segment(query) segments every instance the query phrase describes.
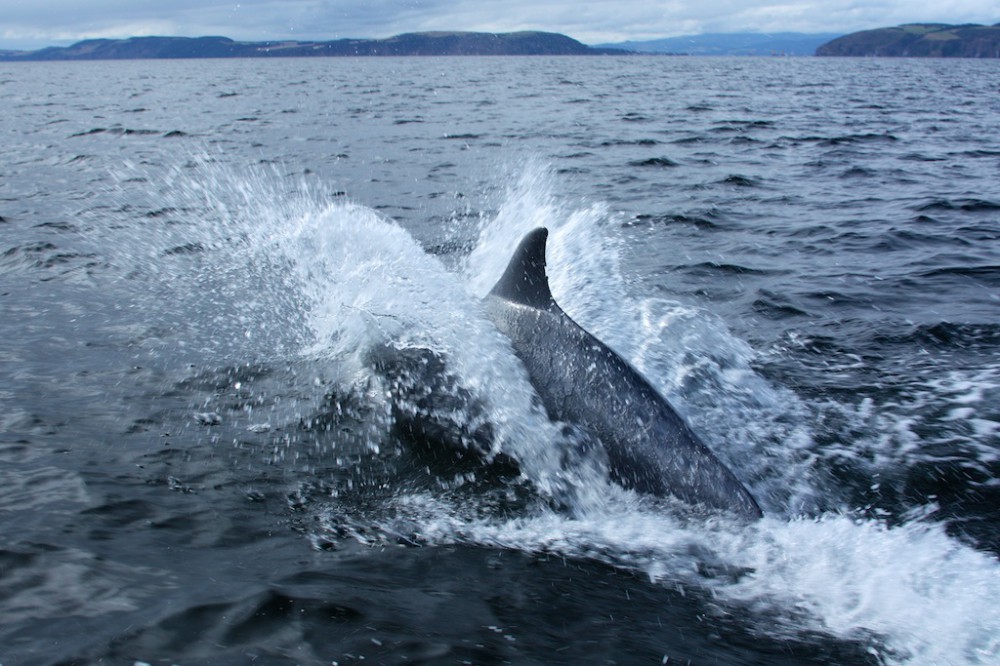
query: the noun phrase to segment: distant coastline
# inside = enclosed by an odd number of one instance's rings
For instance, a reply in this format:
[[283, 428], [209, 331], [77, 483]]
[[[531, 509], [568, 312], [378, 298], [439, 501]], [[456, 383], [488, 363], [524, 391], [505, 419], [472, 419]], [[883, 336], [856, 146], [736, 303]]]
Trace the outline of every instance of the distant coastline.
[[929, 57], [1000, 58], [1000, 26], [994, 25], [907, 24], [895, 27], [866, 30], [843, 35], [795, 33], [743, 33], [692, 35], [640, 42], [627, 42], [589, 46], [561, 33], [531, 31], [507, 33], [453, 32], [429, 32], [407, 33], [384, 39], [341, 39], [330, 41], [237, 41], [223, 36], [181, 37], [148, 36], [117, 39], [89, 39], [63, 47], [50, 47], [29, 51], [0, 50], [0, 62], [154, 59], [320, 57], [429, 56], [488, 56], [715, 55], [740, 56], [764, 55], [882, 57]]
[[893, 57], [921, 57], [1000, 58], [1000, 24], [989, 26], [975, 24], [959, 25], [937, 24], [907, 24], [902, 26], [855, 32], [835, 39], [819, 47], [816, 52], [816, 56]]
[[311, 57], [417, 56], [564, 55], [631, 55], [628, 51], [621, 49], [591, 47], [562, 34], [542, 32], [489, 33], [464, 32], [427, 32], [403, 34], [384, 39], [342, 39], [331, 41], [280, 41], [242, 42], [219, 36], [197, 37], [138, 37], [123, 39], [95, 39], [82, 41], [66, 47], [50, 47], [32, 51], [0, 51], [0, 61], [45, 61], [145, 59]]
[[599, 47], [623, 49], [643, 54], [661, 54], [703, 56], [813, 56], [818, 47], [844, 34], [842, 33], [815, 33], [773, 32], [771, 33], [710, 33], [694, 35], [688, 35], [645, 41], [629, 41], [617, 43], [608, 43], [595, 45]]

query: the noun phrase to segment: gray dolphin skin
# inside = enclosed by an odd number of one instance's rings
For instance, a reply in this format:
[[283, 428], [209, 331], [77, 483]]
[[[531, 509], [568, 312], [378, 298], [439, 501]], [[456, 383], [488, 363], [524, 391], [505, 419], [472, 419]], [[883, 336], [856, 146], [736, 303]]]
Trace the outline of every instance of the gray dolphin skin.
[[639, 372], [621, 357], [573, 321], [554, 301], [547, 281], [545, 255], [548, 229], [536, 228], [521, 241], [502, 277], [483, 301], [494, 324], [509, 338], [550, 418], [581, 427], [601, 441], [606, 450], [612, 479], [625, 487], [658, 496], [671, 495], [686, 502], [756, 520], [763, 515], [757, 503], [740, 481], [708, 448]]

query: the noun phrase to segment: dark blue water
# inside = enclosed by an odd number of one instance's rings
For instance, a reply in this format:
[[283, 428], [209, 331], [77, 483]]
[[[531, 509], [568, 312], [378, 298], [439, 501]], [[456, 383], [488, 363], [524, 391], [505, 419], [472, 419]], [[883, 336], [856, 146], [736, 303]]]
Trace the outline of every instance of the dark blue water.
[[[1000, 399], [1000, 64], [974, 61], [645, 58], [402, 59], [18, 64], [0, 69], [0, 135], [0, 665], [66, 663], [398, 663], [989, 664], [1000, 660]], [[549, 267], [554, 295], [566, 311], [642, 371], [757, 497], [767, 517], [753, 526], [691, 512], [610, 485], [601, 459], [577, 450], [564, 428], [546, 419], [518, 361], [479, 306], [524, 232], [549, 226]], [[432, 413], [440, 433], [417, 438], [396, 428], [400, 395], [372, 358], [388, 350], [441, 358]], [[486, 432], [486, 455], [456, 455], [446, 442]]]

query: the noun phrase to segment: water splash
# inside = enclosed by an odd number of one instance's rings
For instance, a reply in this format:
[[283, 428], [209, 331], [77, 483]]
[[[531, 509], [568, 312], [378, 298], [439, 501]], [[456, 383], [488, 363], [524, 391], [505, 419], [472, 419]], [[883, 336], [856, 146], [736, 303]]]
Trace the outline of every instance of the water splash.
[[541, 225], [550, 229], [546, 267], [554, 297], [571, 317], [625, 358], [649, 380], [695, 428], [717, 454], [739, 473], [769, 514], [792, 515], [816, 511], [821, 502], [822, 487], [813, 470], [816, 461], [813, 438], [806, 425], [808, 409], [793, 393], [770, 384], [753, 370], [755, 354], [748, 344], [734, 336], [718, 318], [691, 304], [645, 295], [630, 281], [621, 261], [625, 250], [617, 217], [602, 204], [584, 204], [559, 198], [556, 178], [544, 163], [529, 160], [510, 185], [496, 215], [482, 220], [478, 241], [462, 268], [472, 293], [484, 296], [502, 273], [513, 249], [527, 232]]
[[[573, 520], [552, 513], [499, 522], [468, 519], [442, 506], [434, 518], [421, 522], [430, 538], [602, 559], [616, 566], [647, 572], [652, 579], [709, 587], [722, 600], [757, 616], [761, 634], [796, 637], [815, 630], [845, 639], [870, 642], [872, 651], [887, 663], [989, 663], [1000, 654], [1000, 618], [991, 600], [1000, 592], [1000, 566], [995, 559], [949, 537], [940, 523], [911, 519], [892, 529], [879, 520], [852, 519], [818, 470], [829, 453], [818, 450], [809, 427], [816, 407], [760, 377], [753, 369], [754, 352], [711, 315], [693, 306], [660, 298], [634, 297], [621, 269], [613, 215], [600, 205], [577, 208], [558, 199], [553, 177], [541, 166], [533, 164], [517, 179], [495, 218], [486, 220], [465, 269], [474, 293], [484, 293], [503, 269], [505, 252], [535, 225], [550, 227], [548, 269], [554, 296], [570, 315], [629, 360], [685, 415], [719, 453], [744, 475], [771, 517], [748, 529], [715, 520], [685, 523], [631, 499], [608, 493], [602, 506]], [[744, 573], [708, 580], [701, 574], [707, 557], [725, 570]], [[940, 618], [941, 608], [952, 609], [943, 630]], [[816, 511], [821, 503], [836, 509], [835, 514]]]
[[[439, 359], [455, 384], [441, 384], [461, 400], [442, 406], [442, 417], [464, 426], [479, 417], [467, 410], [455, 413], [456, 405], [476, 403], [488, 416], [493, 441], [490, 456], [502, 453], [515, 459], [539, 492], [573, 505], [595, 471], [589, 465], [566, 466], [574, 448], [573, 437], [547, 419], [520, 363], [461, 279], [421, 247], [405, 229], [369, 208], [300, 181], [290, 183], [274, 172], [259, 170], [243, 173], [201, 159], [174, 170], [146, 205], [166, 213], [140, 228], [117, 229], [134, 237], [126, 246], [145, 248], [139, 255], [129, 249], [114, 258], [148, 290], [151, 283], [168, 296], [156, 300], [166, 316], [177, 320], [186, 329], [177, 334], [184, 342], [205, 339], [207, 356], [234, 358], [241, 362], [295, 359], [310, 366], [322, 384], [361, 394], [384, 422], [394, 408], [417, 409], [405, 391], [420, 392], [421, 386], [388, 386], [378, 367], [382, 350], [413, 351]], [[122, 199], [142, 201], [135, 192], [126, 192]], [[122, 181], [149, 182], [133, 176]]]
[[[994, 601], [1000, 590], [1000, 565], [995, 559], [951, 539], [940, 525], [920, 520], [892, 529], [879, 522], [834, 515], [786, 520], [767, 518], [748, 528], [717, 518], [687, 521], [659, 508], [623, 496], [607, 501], [602, 510], [571, 518], [551, 511], [504, 520], [483, 519], [439, 497], [412, 495], [397, 499], [396, 509], [419, 522], [420, 544], [474, 544], [604, 562], [612, 566], [645, 573], [652, 580], [666, 586], [705, 589], [732, 614], [740, 616], [748, 631], [769, 639], [806, 640], [815, 632], [864, 644], [884, 664], [991, 664], [1000, 654], [1000, 614]], [[395, 536], [413, 528], [413, 524], [394, 520], [379, 525], [384, 534]]]
[[[540, 503], [514, 515], [486, 511], [450, 497], [400, 489], [373, 515], [353, 506], [349, 516], [366, 534], [405, 535], [409, 543], [471, 544], [594, 559], [644, 574], [665, 585], [691, 585], [708, 590], [759, 634], [794, 639], [818, 631], [848, 640], [863, 640], [885, 663], [991, 664], [1000, 654], [1000, 619], [993, 601], [1000, 592], [1000, 563], [948, 536], [939, 524], [913, 519], [896, 527], [835, 513], [798, 517], [810, 494], [824, 489], [813, 469], [814, 446], [804, 417], [808, 409], [788, 391], [771, 385], [752, 371], [753, 352], [710, 315], [688, 304], [634, 296], [622, 272], [613, 214], [601, 205], [575, 206], [559, 199], [553, 177], [543, 168], [526, 168], [495, 216], [483, 219], [477, 244], [457, 276], [424, 251], [401, 227], [363, 206], [268, 175], [241, 176], [199, 164], [200, 177], [178, 174], [154, 205], [174, 210], [139, 229], [117, 229], [140, 240], [146, 255], [112, 254], [139, 283], [162, 285], [165, 311], [173, 314], [172, 301], [186, 301], [182, 338], [203, 343], [206, 355], [296, 357], [348, 386], [373, 378], [368, 352], [379, 345], [428, 349], [447, 358], [450, 369], [486, 408], [497, 428], [499, 448], [515, 457], [540, 493], [566, 497], [569, 488], [588, 488], [569, 515]], [[540, 224], [551, 228], [549, 263], [554, 294], [568, 312], [642, 370], [727, 460], [736, 462], [772, 516], [752, 526], [734, 525], [722, 518], [689, 520], [662, 504], [616, 488], [582, 468], [565, 468], [565, 435], [545, 418], [515, 357], [481, 312], [478, 298], [490, 288], [523, 234]]]

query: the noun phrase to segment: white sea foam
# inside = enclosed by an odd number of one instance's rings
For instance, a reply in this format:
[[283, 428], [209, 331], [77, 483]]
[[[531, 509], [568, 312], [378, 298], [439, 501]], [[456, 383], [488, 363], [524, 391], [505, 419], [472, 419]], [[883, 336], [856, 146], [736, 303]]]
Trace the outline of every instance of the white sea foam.
[[[768, 637], [791, 639], [817, 632], [868, 644], [885, 664], [994, 664], [1000, 655], [1000, 610], [994, 601], [1000, 593], [1000, 565], [997, 560], [949, 537], [940, 525], [919, 520], [892, 529], [879, 522], [835, 515], [790, 519], [766, 518], [751, 526], [740, 526], [716, 519], [691, 524], [650, 509], [624, 496], [608, 501], [602, 509], [574, 519], [552, 512], [500, 521], [473, 518], [460, 508], [426, 495], [398, 497], [399, 512], [420, 518], [421, 536], [431, 543], [470, 543], [581, 558], [591, 558], [648, 575], [653, 580], [669, 586], [695, 586], [710, 590], [715, 599], [743, 617], [749, 630]], [[707, 578], [700, 565], [707, 560], [722, 574]]]
[[514, 248], [527, 232], [541, 225], [551, 230], [547, 247], [547, 270], [555, 299], [571, 317], [629, 361], [690, 421], [722, 459], [739, 470], [767, 511], [793, 515], [815, 506], [816, 487], [808, 483], [809, 469], [814, 462], [811, 437], [805, 425], [807, 409], [792, 393], [766, 382], [752, 370], [753, 350], [744, 342], [733, 336], [719, 319], [691, 304], [633, 293], [621, 266], [620, 226], [605, 205], [562, 201], [556, 194], [556, 180], [544, 164], [530, 161], [510, 186], [496, 215], [483, 221], [477, 244], [462, 267], [471, 291], [478, 296], [484, 295], [501, 275]]
[[559, 464], [561, 433], [533, 402], [534, 392], [506, 341], [485, 317], [478, 300], [469, 296], [461, 282], [436, 259], [424, 252], [404, 229], [369, 210], [352, 204], [339, 204], [305, 217], [286, 229], [279, 246], [289, 259], [312, 306], [309, 322], [314, 338], [308, 354], [336, 358], [341, 364], [346, 357], [362, 358], [373, 346], [388, 344], [398, 348], [430, 349], [446, 359], [449, 371], [461, 378], [463, 386], [487, 407], [499, 449], [523, 461], [526, 474], [544, 491], [559, 494], [566, 481]]
[[[537, 226], [549, 226], [548, 269], [554, 296], [568, 313], [624, 356], [660, 389], [750, 484], [771, 517], [746, 528], [719, 522], [685, 524], [608, 491], [607, 501], [572, 519], [552, 514], [496, 522], [467, 520], [446, 507], [429, 515], [423, 527], [432, 539], [469, 541], [490, 545], [605, 559], [612, 564], [644, 571], [654, 579], [707, 586], [727, 603], [761, 613], [768, 619], [754, 629], [769, 635], [818, 631], [842, 638], [866, 640], [885, 663], [986, 664], [1000, 660], [1000, 611], [994, 601], [1000, 593], [1000, 562], [948, 536], [943, 526], [919, 517], [892, 529], [879, 521], [832, 514], [810, 517], [802, 515], [824, 484], [812, 469], [818, 457], [837, 453], [816, 450], [807, 422], [815, 409], [787, 390], [769, 383], [752, 370], [753, 351], [710, 314], [688, 304], [631, 295], [620, 268], [609, 212], [599, 205], [576, 208], [557, 199], [551, 177], [537, 165], [530, 165], [510, 190], [496, 217], [485, 221], [478, 244], [465, 267], [473, 293], [484, 294], [503, 269], [505, 261], [524, 233]], [[951, 377], [941, 389], [958, 406], [979, 405], [986, 382], [981, 376], [965, 383]], [[724, 566], [751, 572], [732, 579], [704, 580], [691, 553], [712, 553]], [[902, 419], [890, 423], [868, 404], [866, 413], [856, 414], [859, 423], [875, 422], [888, 437], [913, 438], [912, 424]], [[968, 421], [984, 436], [996, 436], [993, 420]]]
[[[460, 378], [461, 385], [488, 413], [496, 451], [510, 455], [522, 462], [522, 470], [541, 492], [564, 499], [583, 485], [578, 476], [594, 474], [589, 468], [567, 469], [561, 462], [571, 442], [558, 425], [548, 421], [521, 366], [506, 340], [487, 318], [478, 297], [471, 295], [463, 281], [422, 248], [404, 228], [366, 207], [299, 183], [289, 194], [276, 174], [258, 171], [241, 175], [202, 160], [195, 163], [203, 178], [176, 173], [162, 194], [170, 210], [198, 210], [203, 222], [179, 229], [171, 225], [143, 231], [154, 271], [169, 270], [172, 288], [186, 300], [208, 302], [213, 341], [228, 334], [230, 342], [221, 345], [238, 358], [295, 354], [315, 368], [316, 375], [341, 386], [377, 387], [379, 380], [370, 358], [380, 347], [427, 350], [444, 358], [448, 372]], [[366, 390], [367, 396], [386, 415], [389, 397], [384, 391]], [[170, 248], [192, 246], [206, 249], [204, 259], [170, 252]], [[203, 323], [186, 322], [188, 338], [203, 332]], [[205, 262], [192, 272], [190, 261]]]
[[[594, 493], [583, 497], [572, 516], [543, 508], [525, 515], [485, 518], [440, 496], [401, 493], [393, 499], [399, 517], [380, 526], [387, 532], [416, 529], [427, 543], [467, 543], [592, 558], [643, 573], [664, 584], [698, 585], [711, 591], [720, 602], [742, 611], [749, 628], [764, 635], [794, 637], [817, 631], [867, 642], [885, 663], [990, 664], [1000, 660], [1000, 612], [994, 601], [1000, 593], [1000, 563], [949, 536], [941, 525], [922, 517], [891, 528], [878, 521], [839, 515], [803, 516], [811, 494], [823, 490], [813, 468], [815, 452], [807, 420], [811, 410], [790, 391], [771, 384], [752, 371], [753, 351], [710, 314], [690, 304], [634, 295], [621, 271], [613, 217], [603, 206], [560, 202], [548, 171], [533, 166], [512, 186], [497, 215], [484, 221], [478, 242], [458, 276], [425, 253], [402, 228], [365, 207], [308, 193], [288, 199], [269, 178], [259, 178], [221, 198], [189, 184], [179, 190], [190, 204], [200, 196], [219, 221], [217, 228], [160, 238], [155, 263], [163, 268], [163, 250], [196, 240], [217, 250], [225, 274], [194, 285], [217, 312], [223, 329], [249, 333], [241, 340], [283, 340], [346, 381], [364, 371], [364, 351], [374, 345], [424, 346], [448, 357], [449, 367], [486, 405], [504, 446], [541, 490], [557, 494], [564, 485], [594, 483]], [[626, 357], [663, 391], [762, 499], [769, 517], [753, 525], [733, 525], [722, 519], [684, 521], [626, 492], [564, 470], [555, 446], [561, 435], [532, 402], [533, 392], [509, 347], [484, 318], [478, 300], [498, 278], [522, 234], [541, 224], [551, 229], [549, 263], [554, 294], [567, 311]], [[946, 387], [955, 409], [977, 409], [981, 395], [956, 380]], [[707, 578], [698, 566], [708, 557], [733, 574]], [[875, 405], [868, 404], [857, 417], [886, 427]], [[977, 425], [985, 436], [995, 436], [995, 428], [988, 421]], [[283, 318], [296, 307], [305, 312], [298, 322]], [[911, 427], [897, 423], [904, 435], [914, 436]]]

